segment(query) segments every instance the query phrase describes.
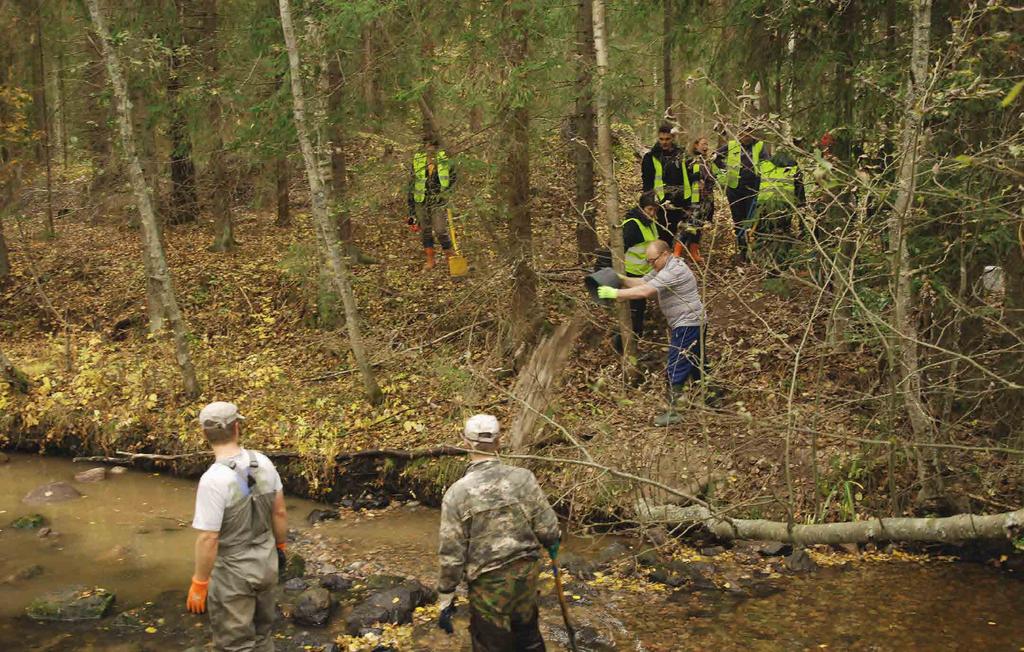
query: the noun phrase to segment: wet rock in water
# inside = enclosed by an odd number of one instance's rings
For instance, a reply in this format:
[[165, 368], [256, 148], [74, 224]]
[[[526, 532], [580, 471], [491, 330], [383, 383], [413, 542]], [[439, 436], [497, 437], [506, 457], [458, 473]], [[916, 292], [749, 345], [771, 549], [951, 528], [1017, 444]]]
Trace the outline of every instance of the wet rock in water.
[[18, 529], [34, 529], [41, 528], [46, 522], [45, 518], [39, 514], [33, 514], [20, 517], [11, 522], [11, 527]]
[[285, 568], [282, 570], [279, 569], [279, 582], [284, 583], [291, 579], [301, 577], [305, 575], [306, 567], [305, 559], [301, 556], [295, 553], [287, 553]]
[[36, 620], [69, 622], [87, 620], [95, 620], [103, 617], [109, 610], [115, 599], [113, 594], [101, 588], [88, 588], [79, 586], [53, 592], [35, 599], [26, 609], [27, 615]]
[[798, 549], [786, 558], [785, 562], [788, 569], [793, 572], [810, 572], [818, 569], [818, 565], [804, 549]]
[[374, 495], [370, 494], [357, 497], [351, 501], [351, 508], [355, 510], [359, 510], [368, 509], [366, 510], [382, 509], [386, 507], [390, 504], [390, 499], [384, 495]]
[[96, 557], [96, 561], [103, 562], [123, 561], [127, 558], [134, 555], [134, 551], [131, 547], [119, 544], [118, 544]]
[[683, 562], [675, 560], [668, 560], [654, 566], [648, 577], [652, 581], [675, 588], [687, 586], [695, 590], [714, 588], [714, 583], [710, 581], [696, 564]]
[[288, 592], [297, 592], [304, 591], [308, 586], [306, 580], [300, 577], [295, 577], [286, 581], [283, 586], [283, 589]]
[[348, 632], [353, 635], [376, 623], [405, 624], [412, 622], [412, 615], [416, 607], [425, 605], [436, 599], [436, 593], [418, 581], [410, 579], [395, 587], [378, 591], [372, 594], [365, 600], [354, 607], [346, 619], [346, 627]]
[[617, 542], [613, 542], [600, 550], [595, 559], [599, 565], [604, 566], [609, 564], [629, 554], [631, 549], [621, 543]]
[[292, 612], [292, 618], [296, 623], [308, 626], [320, 627], [325, 626], [331, 614], [332, 604], [330, 593], [326, 589], [320, 588], [307, 589], [299, 597]]
[[311, 526], [319, 522], [327, 520], [335, 520], [339, 518], [339, 514], [336, 510], [314, 509], [309, 512], [306, 518], [307, 521]]
[[107, 471], [111, 475], [116, 475], [125, 474], [128, 469], [123, 466], [113, 466]]
[[586, 580], [591, 580], [595, 578], [594, 572], [595, 565], [581, 556], [571, 552], [564, 552], [558, 555], [558, 566], [576, 578]]
[[75, 474], [74, 478], [76, 482], [87, 483], [99, 482], [106, 479], [107, 471], [105, 467], [95, 467]]
[[44, 569], [41, 565], [35, 564], [20, 569], [4, 578], [3, 580], [0, 580], [0, 584], [9, 584], [34, 578], [42, 573]]
[[79, 498], [83, 495], [70, 484], [62, 481], [48, 483], [36, 488], [29, 492], [21, 501], [27, 504], [43, 504], [61, 502]]
[[792, 545], [779, 542], [768, 542], [758, 547], [758, 553], [765, 557], [783, 557], [791, 554], [793, 550]]
[[701, 555], [708, 557], [713, 557], [721, 554], [725, 552], [725, 548], [721, 546], [710, 546], [712, 547], [701, 548]]
[[370, 575], [361, 583], [371, 590], [377, 590], [390, 589], [401, 585], [406, 582], [406, 577], [387, 575]]
[[[575, 642], [579, 650], [587, 652], [609, 652], [617, 649], [616, 644], [612, 638], [605, 635], [593, 626], [583, 625], [576, 628], [575, 633]], [[568, 632], [563, 626], [551, 626], [550, 640], [558, 644], [559, 648], [568, 648], [569, 644]]]
[[354, 583], [352, 580], [341, 575], [335, 574], [324, 575], [320, 580], [320, 586], [327, 589], [332, 592], [345, 592], [351, 589]]

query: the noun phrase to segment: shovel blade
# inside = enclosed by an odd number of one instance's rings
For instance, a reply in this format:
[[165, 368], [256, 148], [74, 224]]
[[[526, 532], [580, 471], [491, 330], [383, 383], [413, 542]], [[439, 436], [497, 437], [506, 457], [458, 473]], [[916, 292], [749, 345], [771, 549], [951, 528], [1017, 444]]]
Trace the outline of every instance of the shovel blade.
[[458, 277], [466, 275], [468, 272], [468, 262], [466, 258], [460, 255], [452, 255], [448, 257], [448, 263], [450, 275], [454, 277]]

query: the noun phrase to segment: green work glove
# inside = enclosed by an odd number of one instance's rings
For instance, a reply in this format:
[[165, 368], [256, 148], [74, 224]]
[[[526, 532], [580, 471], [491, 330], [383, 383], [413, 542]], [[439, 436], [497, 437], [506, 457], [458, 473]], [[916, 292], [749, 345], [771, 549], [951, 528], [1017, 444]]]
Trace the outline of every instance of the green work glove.
[[598, 297], [601, 299], [616, 299], [620, 290], [609, 286], [599, 286], [597, 290]]
[[554, 543], [547, 547], [550, 557], [553, 561], [557, 559], [558, 554], [560, 546], [560, 541], [555, 541]]

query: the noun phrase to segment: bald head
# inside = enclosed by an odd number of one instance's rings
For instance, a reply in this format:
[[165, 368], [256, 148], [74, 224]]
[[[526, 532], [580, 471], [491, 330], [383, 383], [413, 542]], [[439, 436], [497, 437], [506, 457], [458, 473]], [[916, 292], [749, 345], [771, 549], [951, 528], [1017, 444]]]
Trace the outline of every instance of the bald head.
[[647, 246], [646, 253], [647, 257], [653, 260], [657, 256], [669, 251], [669, 246], [664, 240], [656, 240]]

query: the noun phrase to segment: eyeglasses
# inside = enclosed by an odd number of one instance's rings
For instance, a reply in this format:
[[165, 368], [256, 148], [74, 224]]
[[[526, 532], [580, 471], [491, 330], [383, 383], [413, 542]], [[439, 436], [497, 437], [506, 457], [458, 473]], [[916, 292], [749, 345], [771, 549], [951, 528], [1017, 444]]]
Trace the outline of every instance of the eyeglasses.
[[654, 265], [661, 257], [665, 255], [668, 252], [663, 252], [651, 260], [651, 258], [646, 258], [646, 262], [650, 265]]

